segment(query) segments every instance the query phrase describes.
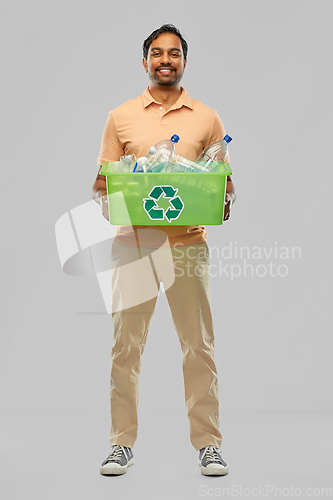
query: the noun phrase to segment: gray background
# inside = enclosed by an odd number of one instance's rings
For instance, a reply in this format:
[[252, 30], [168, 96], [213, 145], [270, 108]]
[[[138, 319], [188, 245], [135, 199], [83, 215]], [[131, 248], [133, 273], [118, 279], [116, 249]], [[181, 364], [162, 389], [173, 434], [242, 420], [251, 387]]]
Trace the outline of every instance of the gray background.
[[[7, 499], [110, 498], [123, 493], [124, 497], [198, 499], [205, 488], [253, 487], [272, 485], [279, 487], [332, 487], [332, 347], [331, 324], [332, 282], [330, 197], [332, 182], [332, 159], [329, 151], [332, 109], [332, 4], [328, 1], [221, 1], [197, 3], [173, 1], [158, 4], [142, 1], [133, 6], [111, 2], [1, 2], [2, 89], [1, 94], [2, 139], [1, 158], [2, 199], [1, 334], [1, 485]], [[208, 228], [208, 246], [220, 249], [229, 245], [266, 248], [301, 247], [301, 258], [248, 260], [252, 265], [287, 264], [289, 273], [285, 277], [217, 276], [210, 281], [216, 341], [216, 359], [220, 381], [222, 448], [231, 473], [222, 479], [201, 477], [196, 453], [189, 440], [182, 374], [182, 354], [164, 294], [159, 297], [142, 362], [140, 385], [139, 436], [134, 449], [136, 463], [123, 478], [101, 478], [98, 467], [109, 451], [109, 383], [112, 328], [96, 278], [68, 276], [61, 271], [55, 239], [55, 223], [62, 215], [90, 199], [90, 191], [96, 175], [100, 140], [109, 110], [142, 93], [148, 82], [142, 64], [141, 43], [152, 31], [168, 21], [177, 25], [189, 43], [188, 63], [182, 83], [191, 96], [216, 109], [233, 141], [229, 147], [238, 197], [229, 223]], [[244, 264], [235, 255], [227, 264]], [[212, 255], [212, 263], [218, 265], [218, 258]]]

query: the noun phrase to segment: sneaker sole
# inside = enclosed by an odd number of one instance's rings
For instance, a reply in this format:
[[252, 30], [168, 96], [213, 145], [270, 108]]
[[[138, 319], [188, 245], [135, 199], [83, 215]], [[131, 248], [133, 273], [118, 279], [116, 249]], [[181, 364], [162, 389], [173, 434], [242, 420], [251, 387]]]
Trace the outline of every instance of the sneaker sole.
[[100, 467], [100, 474], [105, 475], [119, 475], [124, 474], [127, 472], [127, 468], [132, 465], [134, 464], [134, 458], [132, 458], [128, 463], [128, 464], [124, 466], [120, 466], [119, 464], [111, 464]]
[[199, 460], [199, 465], [201, 468], [201, 474], [206, 475], [227, 475], [229, 471], [228, 467], [223, 467], [222, 469], [213, 465], [204, 467], [205, 466], [201, 466], [201, 462]]

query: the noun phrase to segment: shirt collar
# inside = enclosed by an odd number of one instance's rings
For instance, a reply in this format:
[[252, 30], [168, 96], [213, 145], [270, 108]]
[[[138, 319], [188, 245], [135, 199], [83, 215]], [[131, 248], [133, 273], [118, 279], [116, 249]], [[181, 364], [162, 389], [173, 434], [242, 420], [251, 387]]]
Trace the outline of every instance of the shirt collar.
[[[176, 102], [169, 110], [174, 109], [179, 109], [183, 106], [185, 106], [191, 109], [193, 109], [193, 103], [191, 98], [184, 88], [182, 87], [181, 86], [181, 91], [182, 91], [180, 96]], [[160, 103], [153, 98], [149, 91], [149, 87], [147, 87], [142, 95], [143, 105], [146, 109], [150, 104], [155, 103], [161, 105], [163, 104], [161, 103]]]

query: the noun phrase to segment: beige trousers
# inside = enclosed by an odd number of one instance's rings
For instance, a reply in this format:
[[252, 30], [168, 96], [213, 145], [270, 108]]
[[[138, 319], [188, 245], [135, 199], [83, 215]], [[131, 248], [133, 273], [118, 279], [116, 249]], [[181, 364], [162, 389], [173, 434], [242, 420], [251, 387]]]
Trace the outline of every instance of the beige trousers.
[[221, 446], [222, 438], [219, 428], [219, 391], [217, 371], [214, 358], [214, 337], [209, 295], [209, 251], [206, 243], [172, 248], [153, 249], [130, 246], [114, 241], [112, 247], [112, 275], [114, 342], [111, 355], [112, 363], [110, 382], [111, 412], [111, 426], [110, 441], [111, 445], [118, 444], [132, 448], [137, 438], [138, 426], [139, 380], [141, 360], [161, 281], [162, 280], [183, 354], [183, 372], [185, 388], [185, 401], [190, 427], [190, 440], [196, 450], [208, 445]]

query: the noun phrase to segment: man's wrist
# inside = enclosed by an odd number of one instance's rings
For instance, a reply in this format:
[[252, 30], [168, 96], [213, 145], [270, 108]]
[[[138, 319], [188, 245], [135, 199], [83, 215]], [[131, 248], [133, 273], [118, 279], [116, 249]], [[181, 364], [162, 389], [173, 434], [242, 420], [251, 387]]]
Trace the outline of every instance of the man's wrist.
[[236, 194], [235, 191], [232, 190], [228, 191], [230, 190], [226, 190], [226, 194], [231, 198], [232, 203], [234, 202], [236, 198]]
[[101, 188], [100, 188], [96, 191], [95, 192], [95, 199], [98, 203], [102, 205], [102, 197], [107, 195], [107, 191], [105, 189]]

